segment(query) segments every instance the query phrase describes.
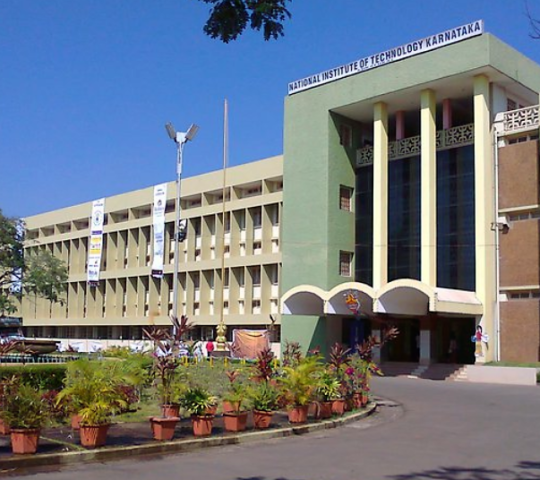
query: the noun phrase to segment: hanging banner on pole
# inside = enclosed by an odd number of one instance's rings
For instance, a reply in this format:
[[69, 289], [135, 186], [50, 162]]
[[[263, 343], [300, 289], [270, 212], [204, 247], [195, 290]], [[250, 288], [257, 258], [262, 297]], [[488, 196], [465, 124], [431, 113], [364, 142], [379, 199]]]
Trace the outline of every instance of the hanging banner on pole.
[[165, 231], [165, 212], [167, 192], [167, 183], [154, 186], [153, 220], [153, 258], [151, 275], [156, 278], [162, 278], [163, 276], [164, 253]]
[[90, 239], [88, 249], [88, 258], [87, 281], [90, 287], [98, 287], [99, 281], [100, 268], [103, 242], [104, 208], [105, 198], [93, 201], [90, 229]]

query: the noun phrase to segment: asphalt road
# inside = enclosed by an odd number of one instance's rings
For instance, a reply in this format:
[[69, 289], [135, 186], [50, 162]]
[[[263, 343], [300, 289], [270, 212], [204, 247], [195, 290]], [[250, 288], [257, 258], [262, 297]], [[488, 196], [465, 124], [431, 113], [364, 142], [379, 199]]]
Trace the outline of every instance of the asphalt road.
[[124, 480], [146, 479], [217, 480], [380, 480], [425, 480], [430, 479], [463, 480], [540, 480], [540, 388], [484, 385], [405, 379], [386, 378], [374, 380], [374, 392], [385, 399], [379, 413], [367, 420], [334, 430], [298, 437], [273, 440], [268, 442], [218, 448], [157, 458], [134, 457], [106, 464], [89, 464], [29, 474], [36, 480], [92, 480], [101, 479]]

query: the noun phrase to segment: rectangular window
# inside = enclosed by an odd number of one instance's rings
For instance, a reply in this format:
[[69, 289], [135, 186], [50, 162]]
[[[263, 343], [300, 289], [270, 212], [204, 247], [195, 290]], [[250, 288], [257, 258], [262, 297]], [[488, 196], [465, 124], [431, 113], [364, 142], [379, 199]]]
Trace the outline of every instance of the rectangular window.
[[255, 209], [254, 209], [252, 214], [253, 220], [253, 224], [254, 228], [257, 228], [261, 226], [261, 209], [259, 208]]
[[340, 189], [340, 209], [346, 211], [351, 211], [351, 200], [353, 192], [353, 189], [349, 187], [343, 186], [341, 184]]
[[252, 279], [253, 285], [260, 285], [261, 281], [261, 271], [260, 267], [253, 267], [251, 270]]
[[347, 277], [351, 277], [351, 269], [352, 259], [353, 253], [349, 252], [340, 251], [340, 276]]

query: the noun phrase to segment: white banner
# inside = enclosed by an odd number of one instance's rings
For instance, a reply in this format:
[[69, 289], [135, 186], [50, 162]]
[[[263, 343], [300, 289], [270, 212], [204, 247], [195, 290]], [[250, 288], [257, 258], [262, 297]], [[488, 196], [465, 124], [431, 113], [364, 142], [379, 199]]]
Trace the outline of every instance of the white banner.
[[153, 220], [153, 260], [151, 273], [153, 277], [159, 278], [163, 277], [165, 230], [165, 212], [167, 193], [167, 183], [154, 186]]
[[104, 221], [104, 210], [105, 198], [93, 201], [90, 229], [90, 239], [88, 249], [88, 257], [87, 282], [92, 286], [97, 286], [99, 282], [99, 278], [102, 250], [103, 229]]
[[312, 76], [289, 83], [288, 90], [289, 95], [346, 77], [356, 74], [390, 63], [426, 52], [461, 41], [468, 38], [480, 35], [484, 32], [484, 24], [482, 19], [471, 23], [394, 48], [381, 53], [362, 58], [348, 64], [337, 67]]

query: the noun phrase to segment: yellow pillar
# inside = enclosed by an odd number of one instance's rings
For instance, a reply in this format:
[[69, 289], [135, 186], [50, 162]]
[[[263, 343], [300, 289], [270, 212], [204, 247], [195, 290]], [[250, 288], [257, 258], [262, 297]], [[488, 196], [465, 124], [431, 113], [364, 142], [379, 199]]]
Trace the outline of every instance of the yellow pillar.
[[476, 277], [476, 293], [483, 306], [484, 312], [480, 322], [483, 328], [483, 332], [489, 336], [488, 348], [484, 349], [484, 357], [477, 357], [477, 363], [493, 360], [495, 356], [497, 336], [494, 323], [494, 317], [496, 296], [495, 271], [496, 264], [495, 239], [496, 232], [491, 230], [491, 226], [495, 219], [494, 184], [494, 163], [491, 131], [490, 104], [490, 81], [485, 75], [476, 75], [474, 79], [474, 136], [475, 174], [475, 195]]
[[388, 259], [388, 151], [388, 117], [387, 106], [384, 102], [379, 102], [374, 105], [374, 138], [373, 161], [373, 286], [376, 290], [387, 283]]
[[436, 152], [436, 99], [434, 90], [426, 89], [421, 92], [421, 281], [436, 288], [437, 278], [437, 258], [436, 254], [437, 234], [437, 218], [436, 213], [437, 203]]

